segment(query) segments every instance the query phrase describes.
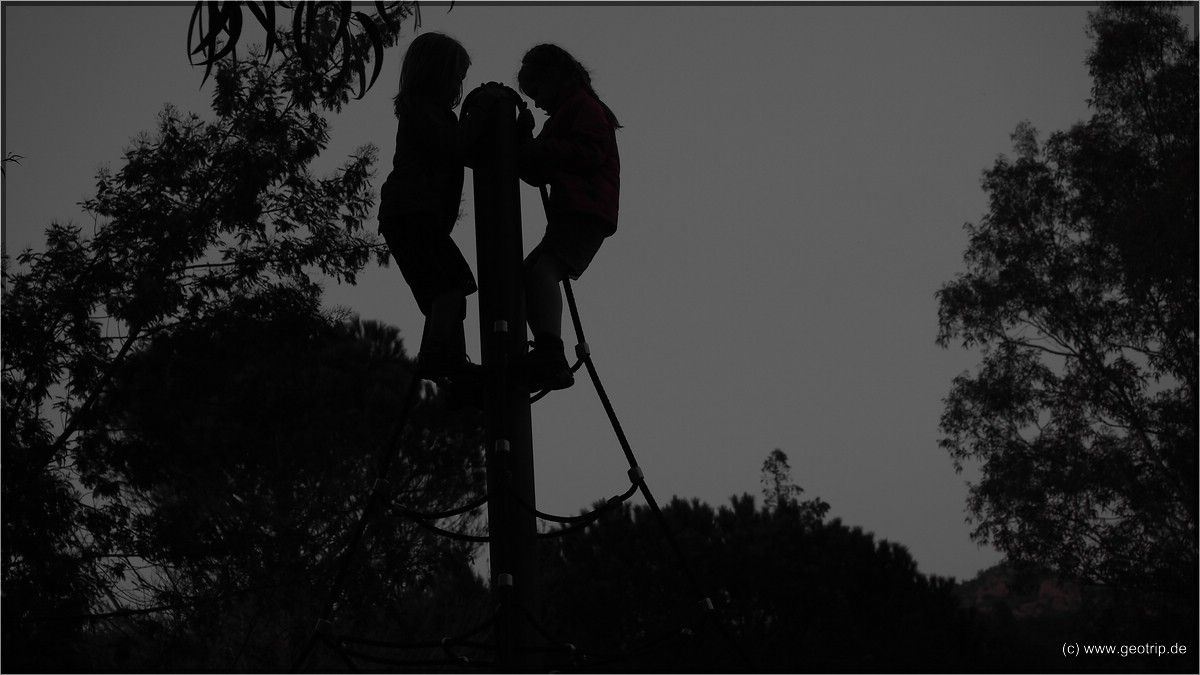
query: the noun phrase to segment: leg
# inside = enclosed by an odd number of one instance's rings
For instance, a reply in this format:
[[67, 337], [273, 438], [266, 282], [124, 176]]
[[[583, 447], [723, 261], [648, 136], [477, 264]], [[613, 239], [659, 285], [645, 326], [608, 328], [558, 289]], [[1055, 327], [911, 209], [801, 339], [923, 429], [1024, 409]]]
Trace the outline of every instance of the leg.
[[526, 285], [526, 300], [527, 320], [535, 341], [540, 341], [561, 344], [561, 325], [563, 309], [563, 302], [559, 285], [569, 272], [566, 266], [557, 256], [544, 254], [538, 256], [527, 270]]
[[418, 359], [420, 375], [427, 379], [438, 380], [447, 379], [452, 380], [475, 379], [479, 377], [479, 367], [470, 363], [466, 355], [464, 320], [466, 311], [466, 294], [461, 291], [447, 291], [433, 298], [429, 303], [430, 311], [426, 319], [421, 351]]
[[527, 319], [534, 338], [534, 348], [527, 356], [526, 371], [527, 383], [531, 391], [563, 389], [572, 385], [574, 379], [565, 356], [561, 337], [562, 299], [559, 284], [569, 271], [565, 263], [555, 255], [540, 254], [533, 258], [526, 269], [526, 295]]
[[567, 278], [578, 278], [588, 267], [607, 235], [609, 225], [579, 215], [566, 222], [550, 222], [542, 240], [526, 260], [526, 291], [528, 322], [536, 341], [544, 337], [561, 345], [563, 302], [559, 284]]
[[466, 295], [460, 291], [449, 291], [439, 295], [432, 300], [430, 314], [427, 318], [427, 338], [431, 344], [443, 345], [455, 352], [461, 352], [465, 354], [465, 338], [463, 322], [465, 318], [466, 308]]
[[466, 294], [461, 291], [449, 291], [439, 295], [431, 301], [431, 312], [427, 319], [428, 333], [426, 346], [422, 348], [423, 374], [445, 386], [447, 410], [456, 410], [467, 406], [482, 409], [482, 367], [470, 363], [466, 356], [466, 350], [464, 322], [466, 314]]

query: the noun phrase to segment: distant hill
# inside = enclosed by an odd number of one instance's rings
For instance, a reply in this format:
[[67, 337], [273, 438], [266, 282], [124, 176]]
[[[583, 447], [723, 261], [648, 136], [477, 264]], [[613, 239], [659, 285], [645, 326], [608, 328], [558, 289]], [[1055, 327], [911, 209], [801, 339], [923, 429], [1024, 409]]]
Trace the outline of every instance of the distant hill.
[[1061, 579], [1050, 573], [1031, 573], [1019, 572], [1001, 564], [980, 572], [975, 579], [957, 584], [954, 591], [963, 607], [975, 609], [984, 615], [1004, 611], [1016, 619], [1027, 619], [1067, 615], [1081, 610], [1084, 605], [1084, 589], [1080, 583]]
[[[974, 579], [958, 583], [953, 590], [962, 607], [974, 613], [981, 630], [980, 654], [990, 670], [998, 672], [1200, 673], [1200, 646], [1197, 639], [1197, 599], [1115, 589], [1064, 578], [1045, 570], [1021, 569], [1001, 564], [980, 572]], [[1112, 648], [1114, 653], [1105, 655], [1079, 653], [1085, 648]]]

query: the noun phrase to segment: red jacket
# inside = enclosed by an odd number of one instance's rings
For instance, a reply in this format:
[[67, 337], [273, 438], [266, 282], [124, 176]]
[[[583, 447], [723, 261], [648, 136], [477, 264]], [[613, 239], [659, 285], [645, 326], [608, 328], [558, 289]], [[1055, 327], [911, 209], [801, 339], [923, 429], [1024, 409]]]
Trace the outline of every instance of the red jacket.
[[554, 221], [577, 213], [597, 217], [609, 225], [609, 235], [617, 229], [620, 185], [620, 162], [613, 124], [609, 121], [604, 107], [582, 86], [573, 94], [546, 120], [539, 135], [523, 146], [521, 158], [521, 178], [531, 185], [538, 186], [548, 184], [550, 188], [549, 218]]

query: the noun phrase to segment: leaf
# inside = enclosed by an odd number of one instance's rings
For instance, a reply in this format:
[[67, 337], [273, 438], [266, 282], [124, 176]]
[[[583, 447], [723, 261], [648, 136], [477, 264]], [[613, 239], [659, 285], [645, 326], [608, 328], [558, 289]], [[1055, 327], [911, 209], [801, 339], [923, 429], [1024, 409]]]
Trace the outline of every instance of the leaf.
[[359, 91], [354, 100], [361, 100], [365, 94], [368, 88], [366, 83], [365, 66], [361, 60], [357, 60], [352, 67], [359, 77]]
[[192, 49], [193, 39], [193, 30], [196, 26], [198, 21], [201, 17], [204, 4], [201, 2], [197, 2], [193, 10], [188, 26], [187, 48], [189, 57], [189, 62], [195, 65], [192, 56], [201, 51], [202, 47], [198, 47], [194, 50]]
[[253, 2], [247, 3], [247, 6], [257, 19], [266, 32], [265, 59], [270, 60], [277, 42], [277, 37], [275, 31], [275, 4], [270, 0], [264, 0], [262, 10]]
[[334, 46], [339, 38], [345, 38], [346, 45], [343, 46], [344, 50], [348, 44], [349, 31], [348, 26], [352, 11], [350, 2], [340, 2], [337, 7], [339, 11], [338, 20], [338, 24], [333, 34], [330, 49], [326, 56], [327, 57], [332, 55], [334, 51]]
[[225, 5], [224, 15], [222, 19], [221, 24], [228, 34], [229, 38], [221, 50], [212, 57], [212, 61], [218, 61], [226, 55], [232, 52], [236, 47], [242, 27], [242, 18], [240, 8], [237, 3], [230, 2]]
[[304, 36], [304, 26], [306, 13], [310, 24], [315, 16], [315, 3], [308, 3], [303, 11], [299, 6], [293, 12], [293, 24], [292, 28], [293, 36], [293, 40], [296, 50], [300, 57], [302, 63], [309, 72], [315, 69], [309, 57], [308, 52], [307, 42]]
[[[192, 50], [193, 27], [203, 24], [203, 2], [198, 2], [192, 14], [188, 31], [189, 64], [206, 66], [201, 86], [207, 81], [216, 62], [234, 50], [241, 31], [242, 22], [240, 8], [237, 2], [228, 2], [223, 9], [217, 1], [213, 0], [208, 3], [209, 19], [209, 31], [202, 36], [198, 45]], [[221, 49], [217, 49], [217, 41], [222, 31], [228, 32], [229, 39]], [[202, 51], [205, 55], [205, 59], [197, 64], [192, 57]]]
[[360, 93], [359, 98], [368, 90], [372, 87], [381, 72], [384, 54], [383, 41], [382, 37], [370, 16], [357, 11], [356, 15], [368, 36], [372, 44], [374, 52], [374, 63], [372, 75], [370, 81]]
[[220, 26], [219, 21], [221, 17], [220, 4], [217, 0], [210, 0], [209, 4], [209, 31], [206, 40], [209, 43], [210, 51], [215, 49], [216, 40], [220, 30]]
[[120, 481], [110, 481], [106, 480], [97, 485], [93, 491], [93, 495], [98, 498], [115, 497], [120, 493]]
[[4, 174], [5, 172], [3, 165], [11, 162], [19, 165], [20, 161], [19, 160], [24, 158], [23, 156], [10, 152], [0, 163], [0, 175]]
[[389, 30], [395, 31], [399, 29], [399, 25], [398, 22], [393, 22], [389, 16], [387, 4], [381, 1], [375, 1], [375, 7], [377, 12], [381, 19]]

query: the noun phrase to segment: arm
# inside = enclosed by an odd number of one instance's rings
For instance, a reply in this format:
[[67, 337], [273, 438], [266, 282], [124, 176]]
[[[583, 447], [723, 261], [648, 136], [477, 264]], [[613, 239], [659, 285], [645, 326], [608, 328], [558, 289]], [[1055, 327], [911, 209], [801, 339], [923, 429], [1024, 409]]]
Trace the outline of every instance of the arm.
[[574, 173], [588, 173], [598, 168], [603, 164], [612, 131], [611, 126], [601, 107], [588, 96], [584, 104], [577, 107], [562, 128], [556, 128], [553, 133], [548, 134], [544, 131], [541, 137], [532, 140], [525, 152], [529, 164], [543, 173], [550, 171], [566, 171]]
[[445, 162], [473, 166], [472, 151], [482, 132], [482, 115], [465, 110], [461, 120], [455, 119], [452, 112], [441, 110], [427, 100], [414, 102], [414, 114], [420, 117], [420, 122], [415, 126], [414, 143], [419, 150], [427, 156], [444, 158]]
[[530, 185], [536, 187], [544, 186], [549, 183], [549, 175], [544, 169], [544, 165], [537, 159], [538, 148], [536, 139], [528, 138], [521, 142], [518, 157], [518, 173], [521, 180]]

